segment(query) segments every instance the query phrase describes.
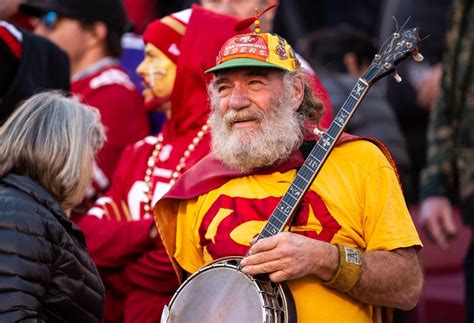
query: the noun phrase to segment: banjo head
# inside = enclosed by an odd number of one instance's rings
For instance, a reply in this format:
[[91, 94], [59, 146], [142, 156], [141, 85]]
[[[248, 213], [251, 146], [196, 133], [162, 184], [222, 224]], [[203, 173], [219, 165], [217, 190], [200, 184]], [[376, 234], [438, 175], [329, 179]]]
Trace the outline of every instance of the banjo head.
[[211, 264], [201, 269], [186, 280], [181, 286], [171, 300], [169, 308], [169, 315], [166, 322], [211, 322], [248, 323], [277, 322], [281, 320], [273, 317], [275, 312], [282, 313], [285, 301], [280, 297], [276, 297], [273, 288], [269, 290], [268, 286], [258, 286], [261, 284], [251, 276], [244, 274], [236, 268], [240, 259], [231, 258]]

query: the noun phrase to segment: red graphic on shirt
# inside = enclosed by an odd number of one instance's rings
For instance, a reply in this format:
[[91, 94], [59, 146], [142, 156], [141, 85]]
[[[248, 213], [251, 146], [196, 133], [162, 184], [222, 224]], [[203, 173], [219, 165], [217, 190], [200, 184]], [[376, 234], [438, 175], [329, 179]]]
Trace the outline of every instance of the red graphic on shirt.
[[[232, 239], [230, 235], [233, 230], [245, 223], [251, 221], [267, 221], [272, 212], [281, 198], [269, 197], [261, 199], [253, 199], [234, 197], [230, 197], [226, 195], [221, 195], [212, 205], [203, 218], [199, 230], [201, 247], [206, 247], [213, 259], [229, 256], [241, 256], [245, 255], [250, 246], [238, 243]], [[315, 217], [321, 224], [312, 230], [294, 232], [315, 239], [323, 241], [330, 242], [336, 233], [340, 230], [341, 226], [329, 212], [321, 198], [315, 192], [308, 192], [304, 197], [301, 203], [300, 208], [295, 217], [292, 224], [292, 228], [307, 226], [310, 214], [309, 209], [310, 205]], [[212, 240], [207, 238], [206, 235], [212, 222], [218, 213], [222, 209], [230, 210], [230, 214], [222, 219], [217, 228]]]

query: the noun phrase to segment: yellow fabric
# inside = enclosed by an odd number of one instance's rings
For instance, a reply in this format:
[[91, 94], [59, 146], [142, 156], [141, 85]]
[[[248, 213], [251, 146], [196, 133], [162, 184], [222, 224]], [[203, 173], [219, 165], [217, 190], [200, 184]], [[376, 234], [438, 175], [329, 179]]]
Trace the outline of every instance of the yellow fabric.
[[[336, 146], [310, 189], [321, 197], [329, 212], [341, 227], [331, 239], [330, 243], [339, 243], [366, 251], [377, 250], [385, 250], [422, 245], [405, 204], [395, 172], [381, 151], [370, 142], [358, 140]], [[293, 170], [288, 172], [237, 178], [214, 190], [193, 200], [180, 202], [178, 213], [175, 259], [184, 270], [192, 273], [213, 260], [206, 245], [201, 248], [199, 228], [204, 217], [216, 199], [223, 194], [233, 197], [263, 199], [269, 195], [279, 197], [283, 195], [297, 172]], [[372, 322], [373, 307], [359, 302], [348, 295], [325, 286], [314, 276], [289, 281], [289, 285], [296, 302], [298, 322]], [[235, 228], [230, 235], [234, 241], [238, 241], [245, 245], [263, 228], [264, 221], [250, 221]], [[204, 234], [212, 242], [220, 225], [231, 214], [232, 210], [220, 209]], [[291, 231], [313, 230], [318, 233], [323, 229], [311, 208], [306, 227], [293, 226]], [[267, 215], [272, 214], [270, 208]]]
[[[301, 65], [297, 59], [293, 50], [286, 40], [276, 35], [265, 33], [267, 34], [263, 34], [266, 38], [269, 50], [269, 57], [267, 58], [267, 62], [284, 68], [289, 71], [295, 71]], [[278, 47], [285, 52], [287, 58], [285, 59], [279, 56], [277, 49]]]

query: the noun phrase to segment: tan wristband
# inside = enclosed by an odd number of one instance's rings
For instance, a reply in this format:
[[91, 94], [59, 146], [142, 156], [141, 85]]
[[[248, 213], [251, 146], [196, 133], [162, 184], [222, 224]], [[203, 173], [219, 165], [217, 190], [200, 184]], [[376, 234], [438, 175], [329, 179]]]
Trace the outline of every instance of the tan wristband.
[[362, 272], [362, 258], [358, 250], [338, 243], [334, 244], [338, 247], [339, 255], [339, 263], [337, 271], [333, 278], [330, 281], [324, 282], [325, 285], [343, 292], [349, 292], [359, 280]]

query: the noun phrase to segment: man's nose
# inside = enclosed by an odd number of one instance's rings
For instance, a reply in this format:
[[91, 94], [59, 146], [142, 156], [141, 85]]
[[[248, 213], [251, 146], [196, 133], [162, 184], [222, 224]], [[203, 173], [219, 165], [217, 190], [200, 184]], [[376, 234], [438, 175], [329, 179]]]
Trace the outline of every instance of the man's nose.
[[144, 73], [145, 64], [145, 60], [144, 60], [137, 66], [136, 71], [135, 71], [138, 76], [143, 77]]
[[248, 94], [246, 90], [239, 87], [234, 87], [231, 92], [228, 104], [230, 109], [238, 110], [249, 107], [249, 106], [251, 102], [248, 97]]

